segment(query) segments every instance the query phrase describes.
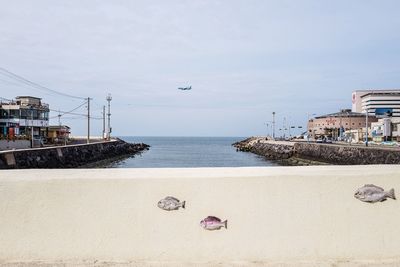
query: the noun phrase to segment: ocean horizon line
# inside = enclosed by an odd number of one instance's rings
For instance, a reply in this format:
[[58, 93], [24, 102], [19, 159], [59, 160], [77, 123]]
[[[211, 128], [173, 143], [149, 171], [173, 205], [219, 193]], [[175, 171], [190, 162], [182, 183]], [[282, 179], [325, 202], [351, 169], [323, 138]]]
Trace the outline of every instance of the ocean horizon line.
[[114, 136], [118, 138], [129, 137], [154, 137], [158, 138], [162, 137], [175, 138], [247, 138], [251, 136], [183, 136], [165, 135], [117, 135], [119, 136]]

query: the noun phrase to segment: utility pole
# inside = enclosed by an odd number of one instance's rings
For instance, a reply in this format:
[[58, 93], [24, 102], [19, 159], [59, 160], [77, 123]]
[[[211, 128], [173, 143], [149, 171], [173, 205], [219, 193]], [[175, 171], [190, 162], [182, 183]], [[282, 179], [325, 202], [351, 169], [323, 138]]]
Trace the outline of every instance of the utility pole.
[[108, 119], [107, 135], [107, 139], [109, 142], [111, 134], [110, 118], [111, 115], [110, 110], [110, 103], [112, 99], [111, 94], [108, 94], [107, 98], [106, 99], [108, 103], [108, 115], [107, 113]]
[[105, 136], [105, 105], [103, 105], [103, 113], [102, 111], [103, 118], [102, 116], [103, 120], [103, 128], [102, 137], [104, 140]]
[[350, 141], [349, 145], [351, 145], [352, 141], [352, 132], [351, 119], [351, 113], [350, 116], [350, 124], [349, 122], [350, 126]]
[[275, 112], [272, 112], [273, 118], [272, 122], [273, 130], [273, 139], [275, 139]]
[[87, 112], [88, 110], [87, 119], [88, 117], [87, 124], [87, 142], [89, 145], [90, 141], [90, 99], [88, 96], [87, 101]]
[[59, 110], [58, 119], [59, 126], [61, 126], [61, 114]]
[[368, 148], [368, 114], [369, 116], [368, 112], [368, 108], [366, 108], [366, 135], [365, 140], [365, 144]]
[[284, 140], [286, 136], [286, 117], [284, 117], [283, 120], [283, 132], [284, 130], [283, 134]]
[[31, 113], [31, 148], [35, 147], [34, 146], [34, 134], [33, 119], [33, 109], [31, 105], [30, 109]]

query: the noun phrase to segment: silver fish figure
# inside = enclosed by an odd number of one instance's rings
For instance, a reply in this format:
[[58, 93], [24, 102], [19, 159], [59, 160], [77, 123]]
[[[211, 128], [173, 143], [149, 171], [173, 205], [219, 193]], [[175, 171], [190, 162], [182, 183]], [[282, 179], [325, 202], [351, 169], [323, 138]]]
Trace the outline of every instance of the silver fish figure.
[[160, 208], [168, 211], [175, 210], [179, 209], [180, 207], [185, 208], [185, 205], [186, 201], [181, 202], [176, 198], [169, 196], [166, 197], [158, 202], [158, 207]]
[[221, 228], [221, 227], [225, 227], [227, 230], [227, 220], [223, 221], [220, 219], [214, 216], [208, 216], [200, 222], [200, 226], [205, 229], [208, 230], [217, 230]]
[[388, 198], [396, 199], [395, 195], [394, 190], [393, 188], [388, 191], [384, 191], [384, 189], [380, 187], [376, 186], [372, 184], [367, 184], [355, 191], [354, 197], [362, 201], [372, 203], [384, 201]]

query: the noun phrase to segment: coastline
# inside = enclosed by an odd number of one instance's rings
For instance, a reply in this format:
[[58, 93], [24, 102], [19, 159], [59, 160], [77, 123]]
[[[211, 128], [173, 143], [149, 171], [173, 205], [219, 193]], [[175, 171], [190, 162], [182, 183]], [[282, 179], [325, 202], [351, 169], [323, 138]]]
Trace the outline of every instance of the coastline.
[[113, 139], [110, 141], [102, 141], [85, 144], [80, 144], [49, 147], [42, 148], [22, 149], [0, 151], [0, 169], [20, 169], [43, 168], [74, 168], [88, 166], [104, 161], [109, 161], [123, 157], [129, 157], [149, 149], [149, 145], [141, 143], [134, 144], [126, 142], [120, 139]]
[[287, 141], [280, 141], [270, 140], [265, 137], [250, 137], [232, 144], [238, 151], [249, 152], [263, 156], [268, 159], [280, 162], [284, 165], [298, 165], [302, 166], [315, 165], [325, 165], [329, 164], [338, 165], [360, 165], [383, 164], [400, 164], [400, 149], [380, 147], [373, 146], [367, 147], [359, 145], [351, 145], [339, 143], [334, 143], [328, 144], [312, 142], [307, 142], [303, 140]]

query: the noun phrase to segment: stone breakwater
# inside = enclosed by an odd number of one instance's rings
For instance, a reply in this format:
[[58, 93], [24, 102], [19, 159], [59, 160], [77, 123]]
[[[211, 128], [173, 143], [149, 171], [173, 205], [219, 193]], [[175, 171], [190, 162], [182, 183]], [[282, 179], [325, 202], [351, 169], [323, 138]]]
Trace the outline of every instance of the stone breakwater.
[[148, 145], [141, 143], [136, 144], [128, 143], [117, 138], [116, 140], [86, 144], [43, 148], [0, 151], [0, 169], [14, 169], [37, 168], [74, 168], [101, 161], [120, 157], [134, 155], [150, 148]]
[[239, 142], [232, 144], [240, 151], [251, 152], [256, 154], [261, 155], [271, 160], [279, 160], [291, 158], [294, 154], [294, 144], [286, 142], [284, 143], [276, 142], [272, 144], [266, 141], [266, 139], [251, 137]]
[[349, 165], [384, 164], [400, 164], [400, 149], [395, 149], [372, 147], [353, 146], [334, 144], [323, 144], [300, 142], [271, 141], [260, 137], [252, 137], [233, 144], [239, 151], [251, 152], [265, 157], [271, 160], [281, 161], [283, 165], [315, 165], [326, 164]]
[[324, 162], [341, 165], [355, 165], [378, 164], [400, 164], [400, 149], [355, 146], [343, 145], [331, 145], [311, 143], [310, 144], [303, 142], [299, 142], [294, 144], [296, 156], [298, 154], [301, 158], [310, 159], [315, 159]]

